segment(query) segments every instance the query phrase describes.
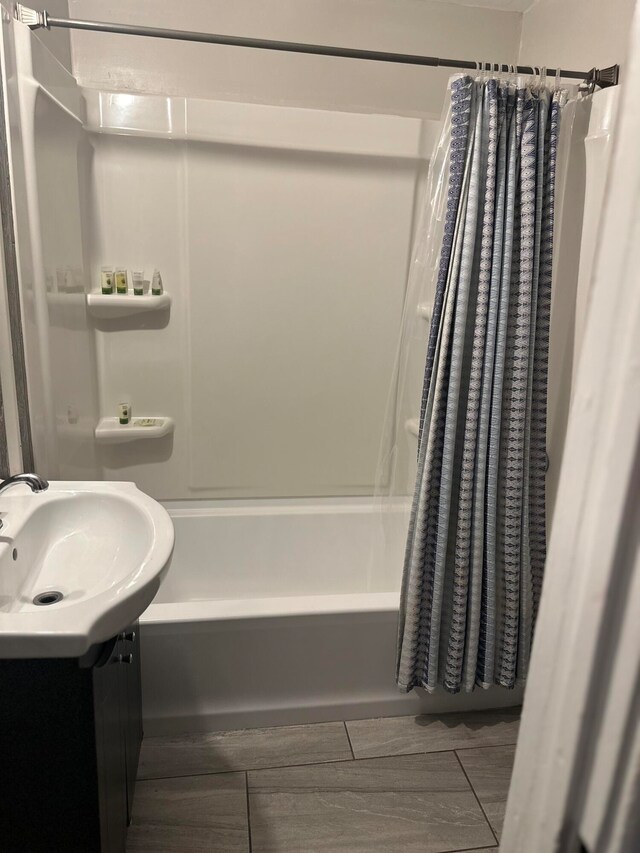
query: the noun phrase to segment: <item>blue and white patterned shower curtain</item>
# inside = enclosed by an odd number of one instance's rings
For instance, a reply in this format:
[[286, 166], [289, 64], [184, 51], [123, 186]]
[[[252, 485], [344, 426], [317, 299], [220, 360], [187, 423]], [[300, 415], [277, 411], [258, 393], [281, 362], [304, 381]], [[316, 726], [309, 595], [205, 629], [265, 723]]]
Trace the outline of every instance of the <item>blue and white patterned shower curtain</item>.
[[496, 684], [511, 688], [526, 675], [542, 582], [546, 550], [545, 488], [547, 379], [557, 145], [563, 94], [543, 87], [520, 87], [494, 79], [479, 81], [464, 76], [451, 83], [451, 150], [444, 232], [427, 353], [421, 408], [417, 477], [406, 550], [400, 617], [397, 681], [404, 691], [420, 685], [431, 692], [439, 684], [452, 693]]

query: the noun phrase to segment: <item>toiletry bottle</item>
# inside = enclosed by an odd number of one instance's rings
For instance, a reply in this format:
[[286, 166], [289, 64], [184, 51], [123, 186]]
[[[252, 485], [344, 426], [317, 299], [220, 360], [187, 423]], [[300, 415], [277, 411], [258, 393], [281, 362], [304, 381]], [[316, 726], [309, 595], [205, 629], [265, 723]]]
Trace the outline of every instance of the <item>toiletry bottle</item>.
[[115, 273], [116, 293], [122, 295], [127, 294], [128, 287], [127, 282], [127, 273], [126, 269], [117, 268]]
[[163, 284], [161, 276], [159, 270], [155, 269], [153, 274], [151, 287], [152, 295], [157, 296], [162, 295], [163, 291]]
[[119, 415], [119, 422], [122, 426], [130, 423], [131, 411], [131, 406], [127, 403], [121, 403], [118, 405]]
[[134, 295], [144, 295], [144, 276], [143, 271], [139, 270], [133, 270], [132, 273], [133, 289]]
[[103, 294], [112, 294], [114, 290], [114, 286], [113, 267], [103, 266], [101, 269], [101, 290]]

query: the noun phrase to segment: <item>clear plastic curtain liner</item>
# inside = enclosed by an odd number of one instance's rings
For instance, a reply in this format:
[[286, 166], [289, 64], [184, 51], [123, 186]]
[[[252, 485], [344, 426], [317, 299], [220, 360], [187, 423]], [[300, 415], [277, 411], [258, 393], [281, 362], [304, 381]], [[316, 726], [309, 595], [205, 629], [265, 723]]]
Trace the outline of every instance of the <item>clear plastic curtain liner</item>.
[[[450, 92], [452, 83], [469, 75], [457, 74], [450, 78], [441, 121], [441, 131], [429, 160], [427, 178], [417, 210], [417, 221], [408, 276], [393, 377], [389, 393], [376, 477], [375, 496], [378, 507], [378, 528], [374, 536], [371, 560], [371, 588], [397, 590], [402, 582], [401, 599], [406, 598], [408, 578], [403, 575], [403, 557], [410, 544], [406, 542], [416, 484], [419, 429], [425, 403], [422, 399], [427, 349], [444, 235], [448, 195], [450, 188], [450, 162], [452, 135], [452, 113]], [[578, 93], [577, 86], [563, 86], [562, 117], [556, 165], [554, 243], [557, 251], [557, 231], [561, 216], [575, 106]], [[477, 83], [492, 79], [509, 83], [514, 90], [540, 84], [532, 78], [512, 75], [483, 73], [476, 78]], [[465, 691], [474, 688], [475, 670], [466, 665], [463, 677]], [[399, 636], [404, 632], [403, 608], [400, 608]], [[472, 541], [472, 551], [483, 548], [483, 544]], [[472, 652], [477, 651], [477, 636], [471, 640]], [[545, 188], [538, 185], [535, 192], [544, 192]], [[476, 125], [474, 111], [471, 125]], [[487, 423], [478, 428], [488, 429]]]
[[416, 473], [417, 435], [421, 393], [423, 385], [425, 357], [437, 277], [447, 198], [451, 132], [451, 102], [448, 96], [445, 100], [441, 131], [429, 160], [427, 178], [417, 210], [417, 221], [407, 282], [394, 369], [388, 398], [375, 483], [375, 496], [378, 503], [384, 540], [382, 546], [374, 551], [374, 570], [381, 575], [391, 573], [400, 583], [404, 550]]

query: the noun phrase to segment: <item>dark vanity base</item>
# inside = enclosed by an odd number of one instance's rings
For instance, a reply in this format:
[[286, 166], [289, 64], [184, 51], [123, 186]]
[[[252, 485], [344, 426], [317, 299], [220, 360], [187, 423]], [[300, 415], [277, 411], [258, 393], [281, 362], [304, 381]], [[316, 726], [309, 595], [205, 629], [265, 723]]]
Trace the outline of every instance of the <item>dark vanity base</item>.
[[137, 625], [107, 643], [94, 647], [81, 659], [0, 660], [0, 852], [5, 853], [125, 853], [126, 832], [131, 816], [135, 781], [142, 735], [139, 634]]

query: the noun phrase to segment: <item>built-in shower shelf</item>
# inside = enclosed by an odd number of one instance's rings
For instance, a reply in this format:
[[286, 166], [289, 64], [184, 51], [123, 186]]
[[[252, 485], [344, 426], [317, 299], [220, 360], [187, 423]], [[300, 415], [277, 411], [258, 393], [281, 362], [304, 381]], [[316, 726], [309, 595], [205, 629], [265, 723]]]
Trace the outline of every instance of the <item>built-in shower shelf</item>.
[[404, 426], [407, 433], [417, 438], [419, 434], [419, 418], [412, 418], [407, 420], [406, 419]]
[[131, 294], [122, 295], [114, 294], [90, 293], [87, 296], [87, 304], [89, 313], [96, 318], [109, 319], [115, 319], [152, 311], [159, 311], [168, 309], [172, 303], [170, 294], [153, 295], [149, 294], [138, 296]]
[[120, 424], [118, 417], [107, 417], [100, 420], [95, 430], [95, 438], [98, 443], [109, 444], [125, 443], [130, 441], [143, 440], [163, 437], [172, 433], [174, 429], [174, 420], [169, 417], [132, 418], [129, 424]]

